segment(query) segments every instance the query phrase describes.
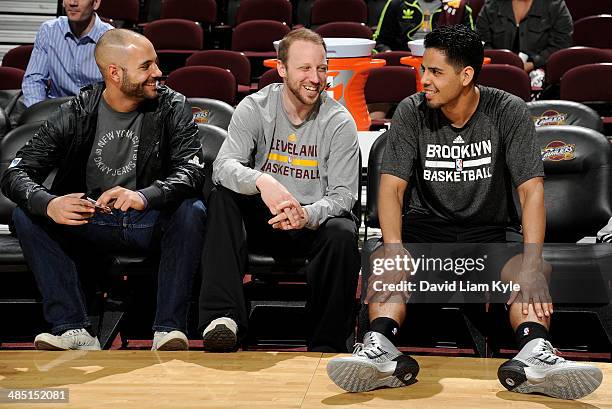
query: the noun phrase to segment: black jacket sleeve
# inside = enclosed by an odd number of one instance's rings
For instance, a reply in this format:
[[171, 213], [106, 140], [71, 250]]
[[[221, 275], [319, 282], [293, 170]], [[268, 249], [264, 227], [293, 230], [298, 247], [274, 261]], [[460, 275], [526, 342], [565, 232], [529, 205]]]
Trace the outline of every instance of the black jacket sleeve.
[[174, 204], [190, 197], [197, 197], [201, 195], [204, 182], [204, 161], [197, 126], [193, 120], [193, 116], [183, 97], [175, 99], [171, 102], [172, 106], [166, 117], [165, 124], [169, 133], [169, 139], [170, 159], [168, 175], [163, 179], [154, 181], [151, 186], [139, 190], [147, 199], [149, 208], [160, 209], [170, 204]]
[[47, 204], [57, 196], [50, 194], [42, 184], [53, 169], [59, 166], [62, 155], [68, 148], [66, 127], [68, 127], [67, 118], [73, 116], [67, 113], [71, 110], [72, 103], [62, 105], [37, 131], [32, 138], [17, 152], [16, 156], [4, 174], [0, 182], [2, 191], [4, 195], [21, 207], [36, 215], [47, 216]]

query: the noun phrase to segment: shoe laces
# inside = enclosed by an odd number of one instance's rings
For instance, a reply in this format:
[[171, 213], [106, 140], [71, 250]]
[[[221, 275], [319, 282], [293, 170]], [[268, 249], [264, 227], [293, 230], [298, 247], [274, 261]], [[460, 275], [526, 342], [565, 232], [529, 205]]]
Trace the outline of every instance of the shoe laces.
[[551, 364], [557, 364], [566, 360], [558, 355], [558, 350], [552, 346], [550, 342], [546, 340], [542, 340], [535, 348], [536, 356], [541, 359]]
[[356, 343], [354, 346], [353, 355], [362, 356], [371, 359], [375, 359], [384, 355], [388, 352], [384, 350], [373, 335], [369, 333], [366, 338], [364, 343]]
[[62, 336], [76, 336], [87, 333], [86, 332], [86, 330], [81, 328], [82, 329], [72, 329], [67, 331], [62, 334]]

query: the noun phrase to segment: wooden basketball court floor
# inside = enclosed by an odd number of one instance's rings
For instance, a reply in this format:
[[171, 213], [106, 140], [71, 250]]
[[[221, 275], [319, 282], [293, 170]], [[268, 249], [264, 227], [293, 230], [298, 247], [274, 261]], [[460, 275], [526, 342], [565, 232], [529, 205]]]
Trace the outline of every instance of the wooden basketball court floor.
[[542, 409], [589, 408], [612, 408], [612, 363], [596, 363], [604, 372], [604, 382], [596, 392], [579, 401], [564, 401], [542, 396], [516, 394], [507, 391], [497, 382], [496, 371], [502, 360], [455, 357], [417, 356], [421, 369], [417, 383], [408, 387], [378, 390], [365, 393], [346, 393], [334, 385], [327, 377], [326, 364], [333, 354], [286, 352], [239, 352], [231, 354], [215, 354], [198, 351], [182, 352], [114, 351], [77, 351], [55, 352], [29, 351], [0, 351], [0, 388], [69, 388], [69, 403], [40, 404], [0, 404], [1, 408], [151, 408], [249, 408], [339, 408], [535, 408]]

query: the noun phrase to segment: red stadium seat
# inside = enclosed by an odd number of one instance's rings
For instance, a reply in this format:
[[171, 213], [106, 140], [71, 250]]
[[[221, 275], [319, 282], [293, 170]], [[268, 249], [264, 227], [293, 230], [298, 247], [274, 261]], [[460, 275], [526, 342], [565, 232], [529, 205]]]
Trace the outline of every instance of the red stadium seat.
[[225, 50], [205, 50], [192, 54], [186, 61], [186, 66], [213, 66], [229, 70], [235, 77], [238, 84], [238, 92], [243, 94], [250, 92], [251, 68], [248, 58], [241, 52]]
[[133, 24], [137, 23], [139, 20], [139, 0], [104, 0], [100, 2], [100, 5], [97, 14], [101, 17], [114, 20], [119, 20]]
[[216, 67], [200, 66], [191, 66], [189, 67], [183, 67], [171, 72], [166, 81], [166, 85], [189, 98], [209, 98], [223, 101], [234, 106], [237, 88], [236, 80], [233, 74], [228, 70]]
[[361, 23], [367, 23], [367, 7], [365, 1], [361, 0], [315, 0], [311, 10], [311, 16], [310, 23], [312, 26], [316, 26], [331, 22], [344, 21], [351, 21]]
[[177, 68], [184, 66], [186, 58], [203, 48], [204, 35], [201, 27], [198, 22], [182, 19], [164, 19], [154, 21], [145, 25], [143, 34], [151, 41], [154, 46], [159, 57], [161, 70], [165, 73], [170, 72]]
[[514, 66], [521, 69], [524, 69], [524, 64], [520, 57], [516, 54], [509, 50], [503, 49], [496, 50], [485, 50], [485, 57], [491, 58], [491, 64], [506, 64]]
[[273, 83], [282, 83], [283, 81], [282, 77], [280, 77], [276, 68], [272, 68], [274, 69], [270, 69], [263, 74], [260, 78], [258, 84], [258, 90], [259, 90]]
[[566, 73], [561, 80], [561, 99], [585, 103], [590, 102], [605, 102], [612, 103], [612, 63], [602, 63], [600, 64], [589, 64], [573, 68]]
[[25, 71], [17, 68], [11, 67], [6, 67], [2, 66], [0, 69], [0, 90], [8, 90], [21, 89], [22, 82]]
[[274, 41], [282, 39], [290, 30], [286, 24], [277, 21], [267, 20], [251, 20], [243, 23], [235, 27], [232, 38], [232, 50], [244, 52], [247, 57], [252, 57], [275, 58], [276, 54], [273, 44]]
[[602, 15], [586, 17], [579, 20], [574, 23], [574, 30], [573, 35], [574, 45], [591, 47], [612, 49], [612, 15]]
[[363, 23], [349, 22], [334, 22], [321, 25], [315, 31], [323, 37], [332, 38], [336, 37], [337, 38], [359, 38], [372, 39], [372, 32], [370, 28]]
[[531, 87], [529, 75], [524, 70], [511, 65], [501, 64], [492, 64], [488, 65], [483, 65], [482, 70], [478, 78], [477, 83], [486, 86], [497, 88], [503, 90], [519, 97], [526, 101], [531, 100]]
[[236, 26], [246, 21], [259, 20], [272, 20], [285, 23], [290, 26], [292, 22], [292, 3], [288, 0], [242, 0], [238, 8], [236, 18]]
[[573, 22], [576, 22], [585, 17], [603, 14], [608, 14], [612, 13], [612, 0], [564, 0], [571, 14]]
[[583, 65], [607, 62], [612, 62], [612, 51], [605, 50], [589, 47], [571, 47], [571, 48], [560, 50], [552, 54], [549, 58], [547, 64], [546, 80], [548, 84], [559, 84], [564, 74], [569, 70], [575, 67]]
[[161, 6], [161, 19], [184, 19], [199, 22], [205, 24], [213, 24], [216, 22], [217, 10], [217, 6], [216, 1], [212, 0], [163, 0]]
[[[369, 73], [364, 92], [365, 98], [367, 104], [381, 103], [392, 104], [397, 104], [410, 95], [416, 93], [416, 78], [415, 71], [412, 67], [402, 66], [385, 66], [372, 69]], [[372, 126], [379, 127], [391, 121], [390, 117], [382, 119], [372, 119]]]
[[22, 45], [9, 50], [4, 56], [2, 62], [2, 66], [7, 67], [12, 67], [21, 69], [25, 71], [27, 68], [28, 63], [33, 49], [33, 45]]

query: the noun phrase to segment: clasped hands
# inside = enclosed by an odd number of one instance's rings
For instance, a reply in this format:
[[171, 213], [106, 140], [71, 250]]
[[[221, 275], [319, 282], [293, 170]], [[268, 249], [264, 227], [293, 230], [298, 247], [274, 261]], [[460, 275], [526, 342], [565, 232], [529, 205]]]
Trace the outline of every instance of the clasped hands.
[[256, 185], [261, 194], [262, 199], [274, 217], [267, 221], [274, 229], [287, 230], [295, 230], [302, 229], [308, 223], [308, 213], [283, 185], [271, 176], [267, 174], [264, 174], [256, 180]]

